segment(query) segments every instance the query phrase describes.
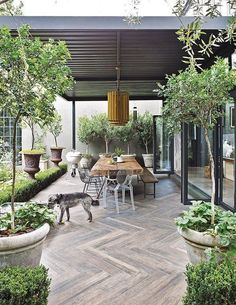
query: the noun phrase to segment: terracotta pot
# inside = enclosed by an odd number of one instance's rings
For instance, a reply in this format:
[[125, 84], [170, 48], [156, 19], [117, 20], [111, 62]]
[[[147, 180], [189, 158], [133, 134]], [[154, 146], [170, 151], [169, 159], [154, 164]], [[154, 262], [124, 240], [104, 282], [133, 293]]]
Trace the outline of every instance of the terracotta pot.
[[200, 232], [189, 229], [182, 229], [178, 228], [178, 231], [183, 238], [184, 238], [188, 257], [190, 262], [193, 264], [199, 263], [199, 262], [208, 260], [207, 259], [207, 255], [205, 251], [207, 249], [216, 247], [221, 248], [223, 247], [220, 244], [220, 240], [218, 236], [213, 236], [206, 232]]
[[59, 166], [58, 165], [62, 160], [61, 155], [62, 157], [62, 149], [63, 151], [64, 147], [51, 147], [51, 160], [54, 164], [55, 166]]
[[30, 178], [35, 179], [35, 174], [40, 171], [39, 165], [40, 159], [40, 158], [42, 154], [37, 154], [23, 153], [24, 157], [24, 162], [25, 166], [23, 170], [29, 174]]
[[29, 233], [14, 236], [4, 237], [0, 237], [0, 267], [3, 267], [11, 265], [24, 266], [35, 266], [39, 265], [42, 253], [43, 243], [50, 229], [50, 227], [47, 223], [39, 228]]

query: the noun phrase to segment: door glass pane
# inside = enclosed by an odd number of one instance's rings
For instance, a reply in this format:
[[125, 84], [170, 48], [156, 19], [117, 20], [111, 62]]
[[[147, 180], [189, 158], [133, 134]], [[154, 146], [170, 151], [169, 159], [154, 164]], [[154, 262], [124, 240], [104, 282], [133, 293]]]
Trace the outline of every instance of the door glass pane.
[[156, 118], [155, 116], [155, 146], [156, 144], [155, 151], [155, 170], [158, 171], [164, 171], [162, 172], [168, 171], [168, 172], [172, 170], [172, 160], [173, 160], [172, 156], [173, 152], [172, 147], [172, 140], [170, 136], [169, 136], [167, 132], [161, 116], [157, 116]]
[[[188, 199], [208, 199], [211, 194], [211, 177], [209, 159], [208, 154], [208, 150], [203, 130], [193, 125], [189, 125], [188, 140]], [[212, 132], [209, 136], [212, 146]]]
[[227, 104], [225, 110], [225, 115], [223, 125], [223, 202], [234, 208], [234, 179], [235, 153], [234, 130], [235, 123], [233, 118], [234, 116], [234, 104]]

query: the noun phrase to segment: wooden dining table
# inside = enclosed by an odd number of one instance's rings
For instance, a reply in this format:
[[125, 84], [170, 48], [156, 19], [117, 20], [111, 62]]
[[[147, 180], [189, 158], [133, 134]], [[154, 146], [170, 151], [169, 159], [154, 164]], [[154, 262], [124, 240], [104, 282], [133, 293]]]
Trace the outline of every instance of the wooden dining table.
[[90, 175], [95, 176], [100, 176], [104, 177], [102, 186], [100, 192], [99, 190], [98, 199], [100, 195], [103, 191], [103, 206], [106, 207], [106, 199], [107, 179], [112, 171], [113, 174], [114, 172], [122, 170], [126, 171], [128, 175], [139, 175], [143, 173], [143, 168], [135, 159], [131, 159], [125, 160], [122, 162], [118, 162], [112, 163], [112, 159], [110, 158], [100, 158], [94, 165], [91, 170]]

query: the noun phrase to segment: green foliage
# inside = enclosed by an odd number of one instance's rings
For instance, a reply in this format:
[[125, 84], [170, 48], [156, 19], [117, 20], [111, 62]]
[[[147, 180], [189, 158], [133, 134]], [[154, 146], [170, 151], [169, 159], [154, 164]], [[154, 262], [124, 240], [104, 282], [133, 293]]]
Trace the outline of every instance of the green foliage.
[[95, 124], [91, 117], [86, 116], [82, 116], [84, 117], [80, 117], [78, 121], [78, 128], [77, 130], [78, 138], [80, 141], [88, 146], [95, 138], [96, 136], [95, 128]]
[[125, 152], [121, 149], [122, 148], [117, 147], [114, 149], [114, 154], [119, 157]]
[[191, 123], [208, 130], [213, 129], [217, 121], [217, 119], [223, 115], [220, 109], [222, 107], [228, 102], [232, 101], [229, 92], [236, 84], [236, 72], [233, 70], [229, 70], [228, 64], [222, 59], [218, 59], [212, 67], [201, 72], [197, 72], [195, 68], [189, 68], [176, 75], [167, 76], [167, 83], [165, 86], [159, 85], [159, 89], [158, 92], [165, 97], [165, 104], [163, 108], [163, 116], [168, 130], [172, 132], [179, 132], [181, 124], [184, 123], [188, 124]]
[[53, 117], [46, 125], [46, 129], [52, 134], [54, 138], [56, 148], [58, 146], [57, 139], [57, 138], [62, 132], [62, 118], [60, 114], [56, 112], [55, 112]]
[[186, 294], [183, 299], [183, 305], [231, 305], [236, 304], [236, 263], [230, 260], [226, 260], [221, 263], [215, 261], [205, 262], [195, 265], [188, 265], [185, 274], [187, 278], [187, 289]]
[[127, 152], [129, 155], [129, 146], [131, 142], [135, 139], [135, 134], [134, 121], [133, 123], [131, 116], [130, 119], [128, 122], [128, 123], [123, 126], [119, 126], [115, 127], [115, 135], [116, 139], [123, 143], [127, 145]]
[[[67, 165], [65, 164], [60, 164], [59, 168], [51, 168], [44, 171], [39, 172], [36, 176], [36, 180], [30, 180], [26, 178], [22, 179], [19, 179], [16, 183], [16, 201], [20, 202], [24, 202], [29, 200], [34, 196], [40, 191], [45, 188], [64, 174], [67, 170]], [[6, 202], [10, 202], [11, 198], [11, 184], [5, 183], [7, 184], [0, 185], [0, 204], [2, 204]]]
[[137, 121], [135, 123], [135, 128], [138, 134], [139, 140], [145, 147], [147, 155], [149, 153], [149, 149], [148, 148], [150, 144], [153, 140], [153, 117], [151, 113], [146, 111], [143, 115], [138, 115]]
[[220, 242], [222, 247], [227, 247], [231, 249], [236, 249], [236, 213], [232, 213], [231, 211], [225, 211], [215, 206], [215, 223], [211, 225], [211, 219], [212, 213], [211, 208], [211, 204], [206, 202], [199, 201], [195, 201], [191, 207], [186, 211], [183, 212], [182, 216], [175, 219], [176, 225], [182, 229], [190, 229], [195, 230], [201, 232], [206, 232], [212, 235], [218, 235], [220, 238]]
[[14, 15], [14, 16], [18, 15], [22, 15], [22, 11], [23, 3], [22, 1], [17, 5], [14, 4], [15, 1], [13, 0], [8, 0], [1, 4], [0, 7], [0, 16], [10, 16]]
[[28, 229], [36, 229], [43, 225], [43, 224], [48, 223], [49, 225], [53, 225], [55, 221], [56, 218], [54, 213], [53, 210], [48, 209], [48, 207], [44, 205], [35, 203], [27, 203], [23, 206], [16, 210], [15, 215], [15, 228], [13, 232], [11, 229], [11, 213], [4, 214], [4, 215], [0, 217], [0, 231], [5, 230], [9, 232], [10, 233], [27, 232]]
[[5, 165], [7, 164], [1, 163], [0, 164], [0, 182], [2, 182], [10, 180], [12, 177], [11, 171], [9, 167], [10, 166]]
[[44, 266], [37, 267], [7, 267], [0, 270], [0, 305], [46, 305], [49, 303], [47, 301], [49, 293], [50, 285], [51, 280], [48, 277], [48, 271]]
[[92, 157], [92, 154], [86, 153], [81, 155], [83, 156], [81, 157], [88, 159], [92, 159], [93, 155]]
[[40, 154], [41, 155], [45, 153], [46, 152], [42, 150], [32, 149], [34, 150], [29, 149], [25, 149], [20, 152], [20, 153], [33, 155], [37, 155]]

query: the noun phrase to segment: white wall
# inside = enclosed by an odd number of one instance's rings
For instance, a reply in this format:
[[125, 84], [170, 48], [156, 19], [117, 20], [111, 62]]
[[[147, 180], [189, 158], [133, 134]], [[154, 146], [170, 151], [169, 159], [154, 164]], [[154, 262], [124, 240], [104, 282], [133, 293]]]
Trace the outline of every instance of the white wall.
[[[72, 149], [72, 103], [67, 101], [61, 97], [57, 97], [57, 99], [55, 103], [55, 107], [59, 113], [62, 117], [63, 132], [58, 139], [58, 145], [66, 148], [63, 152], [63, 159], [65, 160], [66, 153]], [[78, 123], [78, 118], [85, 115], [89, 116], [94, 114], [107, 112], [107, 101], [94, 101], [90, 102], [76, 102], [76, 128]], [[141, 114], [147, 111], [151, 112], [154, 115], [160, 114], [161, 112], [162, 101], [130, 101], [130, 112], [132, 112], [133, 107], [136, 106], [139, 114]], [[22, 132], [22, 143], [23, 149], [29, 148], [31, 141], [31, 136], [29, 128], [25, 128]], [[90, 151], [96, 155], [100, 152], [104, 152], [105, 150], [104, 144], [102, 142], [99, 144], [97, 143], [91, 146]], [[54, 143], [52, 135], [48, 133], [45, 138], [44, 142], [49, 150], [50, 146], [54, 146]], [[82, 152], [85, 152], [86, 146], [79, 142], [76, 134], [76, 149]], [[138, 144], [133, 147], [133, 152], [137, 152], [137, 149], [141, 154], [142, 150]], [[111, 144], [111, 152], [114, 147]], [[48, 150], [48, 155], [50, 153]]]

